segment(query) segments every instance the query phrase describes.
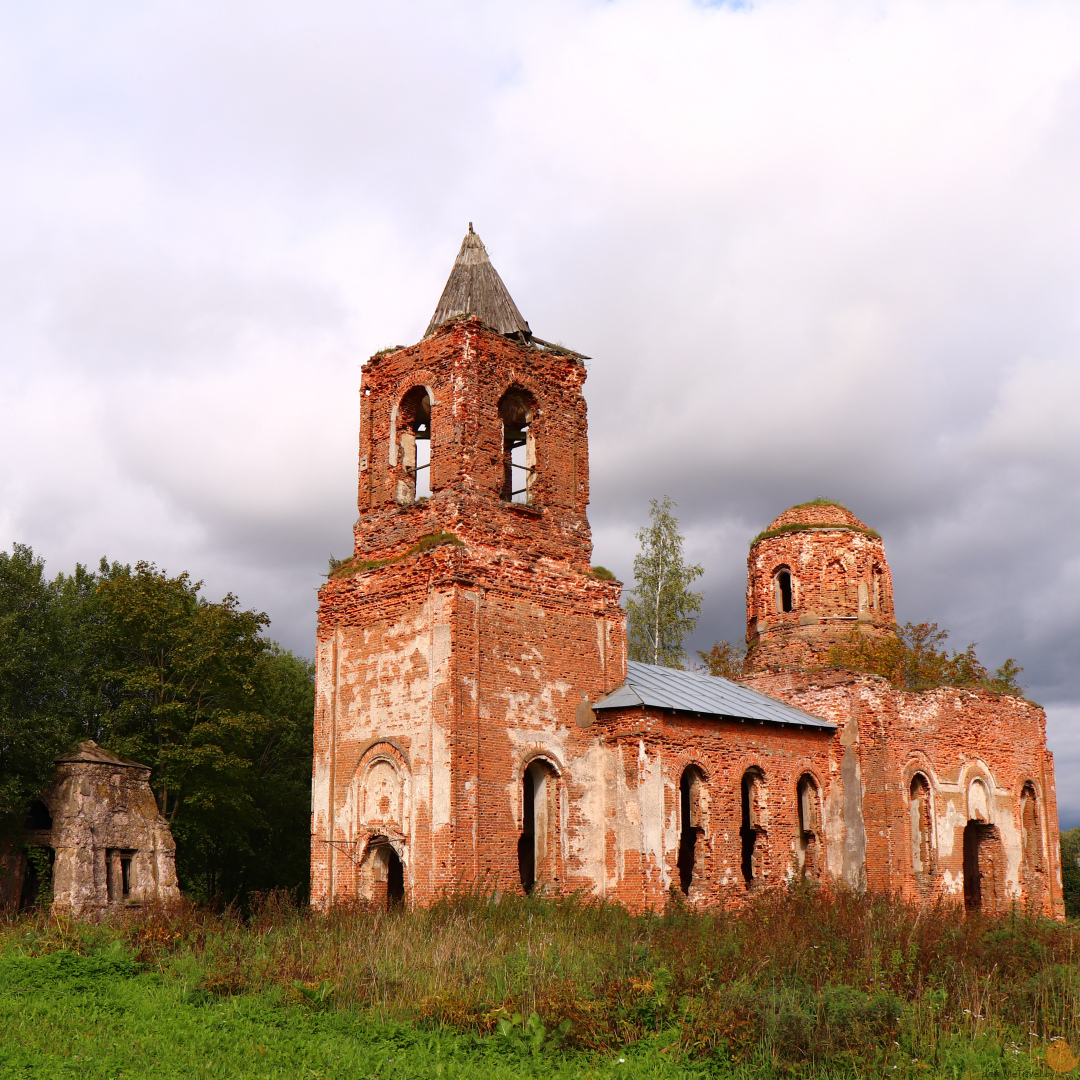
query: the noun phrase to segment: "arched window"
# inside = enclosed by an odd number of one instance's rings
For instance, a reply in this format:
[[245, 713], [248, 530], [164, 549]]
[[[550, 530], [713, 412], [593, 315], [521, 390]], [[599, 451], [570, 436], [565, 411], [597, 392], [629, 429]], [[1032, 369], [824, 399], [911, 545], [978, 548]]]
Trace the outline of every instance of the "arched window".
[[822, 837], [820, 799], [817, 783], [812, 775], [804, 774], [797, 783], [798, 822], [799, 826], [798, 843], [797, 848], [800, 873], [804, 879], [816, 880], [820, 877], [821, 867]]
[[531, 893], [536, 883], [551, 881], [554, 877], [554, 861], [557, 815], [557, 780], [555, 772], [548, 763], [542, 760], [533, 760], [525, 770], [522, 782], [522, 831], [518, 844], [518, 857], [521, 885], [526, 894]]
[[916, 875], [932, 873], [934, 862], [933, 831], [930, 784], [926, 776], [917, 772], [910, 783], [910, 813], [912, 862], [913, 870]]
[[411, 502], [429, 497], [432, 491], [430, 479], [431, 445], [431, 401], [427, 389], [421, 385], [409, 390], [403, 397], [399, 406], [396, 419], [402, 466], [405, 476], [398, 484], [398, 502]]
[[765, 795], [764, 778], [758, 767], [752, 767], [744, 773], [741, 783], [741, 870], [747, 889], [761, 882], [763, 874], [764, 800]]
[[703, 834], [702, 799], [704, 780], [702, 773], [696, 766], [687, 766], [680, 781], [680, 843], [677, 864], [679, 872], [681, 892], [686, 896], [695, 880], [695, 870], [698, 853], [698, 839]]
[[503, 430], [503, 473], [500, 494], [502, 500], [529, 505], [534, 502], [536, 474], [536, 452], [533, 428], [536, 410], [534, 399], [524, 390], [516, 388], [507, 392], [500, 401], [498, 408]]
[[1029, 781], [1024, 785], [1021, 795], [1021, 815], [1022, 861], [1025, 871], [1029, 873], [1040, 873], [1043, 869], [1043, 859], [1041, 825], [1036, 791], [1033, 783]]
[[882, 588], [883, 572], [880, 565], [874, 564], [872, 572], [872, 610], [877, 611], [882, 611]]
[[51, 830], [53, 826], [52, 816], [46, 804], [40, 800], [35, 800], [31, 804], [24, 827], [29, 830]]
[[775, 609], [777, 613], [784, 613], [793, 611], [794, 605], [794, 594], [792, 577], [789, 568], [781, 565], [774, 573], [774, 593]]

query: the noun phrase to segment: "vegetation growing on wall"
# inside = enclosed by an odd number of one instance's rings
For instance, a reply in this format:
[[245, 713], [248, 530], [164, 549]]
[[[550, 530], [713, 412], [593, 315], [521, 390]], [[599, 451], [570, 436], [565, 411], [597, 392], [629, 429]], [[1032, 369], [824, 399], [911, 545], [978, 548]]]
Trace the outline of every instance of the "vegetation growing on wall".
[[739, 679], [744, 675], [747, 652], [745, 645], [737, 645], [727, 641], [717, 641], [708, 651], [698, 650], [697, 654], [704, 665], [708, 674], [729, 679]]
[[856, 532], [874, 539], [880, 539], [880, 534], [875, 530], [868, 527], [860, 527], [846, 523], [810, 522], [812, 523], [790, 523], [761, 531], [751, 541], [751, 547], [763, 540], [790, 533], [807, 531], [817, 529], [835, 531]]
[[404, 561], [412, 556], [423, 553], [437, 547], [448, 545], [463, 547], [464, 543], [455, 534], [447, 532], [426, 535], [400, 555], [384, 559], [372, 560], [358, 560], [353, 556], [340, 559], [330, 556], [328, 563], [327, 577], [331, 579], [348, 576]]
[[939, 629], [936, 623], [909, 624], [896, 626], [896, 637], [878, 638], [853, 631], [847, 640], [833, 647], [828, 656], [829, 665], [884, 676], [897, 688], [917, 691], [942, 686], [965, 687], [1021, 696], [1023, 689], [1017, 680], [1023, 669], [1011, 657], [992, 673], [977, 659], [975, 642], [958, 652], [950, 652], [944, 645], [949, 631]]

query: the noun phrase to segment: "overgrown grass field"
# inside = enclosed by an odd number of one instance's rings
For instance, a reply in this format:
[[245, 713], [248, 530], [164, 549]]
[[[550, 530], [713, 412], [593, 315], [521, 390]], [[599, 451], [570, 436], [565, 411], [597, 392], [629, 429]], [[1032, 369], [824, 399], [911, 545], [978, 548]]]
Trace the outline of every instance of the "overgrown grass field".
[[245, 917], [191, 906], [148, 912], [96, 927], [45, 913], [0, 925], [0, 1077], [598, 1077], [1010, 1077], [1049, 1076], [1046, 1053], [1057, 1039], [1080, 1046], [1080, 928], [1018, 913], [995, 919], [967, 916], [953, 905], [917, 909], [890, 898], [808, 890], [768, 893], [737, 911], [693, 912], [677, 901], [659, 915], [631, 915], [618, 906], [573, 899], [456, 897], [416, 912], [347, 910], [320, 917], [271, 896]]

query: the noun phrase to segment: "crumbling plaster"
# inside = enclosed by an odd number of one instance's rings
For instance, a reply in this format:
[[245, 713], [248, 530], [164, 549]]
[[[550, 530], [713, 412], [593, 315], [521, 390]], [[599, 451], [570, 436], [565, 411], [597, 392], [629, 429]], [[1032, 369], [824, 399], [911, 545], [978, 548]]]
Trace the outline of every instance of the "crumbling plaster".
[[[650, 707], [591, 709], [626, 678], [625, 617], [618, 603], [621, 585], [591, 574], [584, 366], [579, 357], [495, 334], [476, 317], [450, 322], [417, 345], [376, 357], [363, 369], [359, 483], [354, 559], [334, 574], [320, 592], [312, 840], [312, 898], [318, 906], [380, 897], [370, 868], [372, 845], [391, 844], [404, 866], [406, 901], [424, 904], [445, 890], [472, 886], [518, 891], [527, 877], [520, 851], [535, 841], [538, 886], [557, 891], [580, 889], [637, 908], [661, 906], [680, 882], [680, 778], [689, 764], [700, 771], [700, 821], [687, 900], [693, 904], [739, 903], [757, 891], [809, 873], [856, 888], [886, 888], [919, 900], [964, 895], [964, 832], [972, 818], [970, 783], [977, 773], [988, 785], [984, 811], [1004, 852], [1001, 890], [992, 901], [1031, 903], [1054, 915], [1062, 913], [1053, 772], [1041, 709], [1017, 698], [950, 688], [914, 693], [896, 690], [881, 678], [827, 668], [829, 650], [853, 632], [885, 640], [893, 631], [892, 582], [880, 537], [842, 507], [818, 504], [785, 512], [752, 547], [748, 561], [747, 632], [752, 667], [744, 683], [834, 725], [817, 727], [671, 712]], [[533, 395], [536, 470], [530, 506], [500, 499], [504, 449], [497, 402], [514, 387]], [[425, 386], [431, 405], [431, 497], [410, 502], [408, 464], [399, 452], [403, 396]], [[914, 872], [910, 785], [915, 771], [925, 775], [931, 791], [933, 871]], [[1028, 781], [1037, 791], [1042, 866], [1023, 866], [1018, 795]], [[803, 857], [798, 783], [811, 776], [820, 819], [810, 864]], [[544, 761], [544, 816], [535, 837], [525, 822], [532, 762]], [[740, 792], [748, 770], [754, 770], [752, 846], [747, 850]], [[781, 610], [780, 567], [790, 571], [792, 611]], [[398, 814], [371, 815], [376, 786]]]

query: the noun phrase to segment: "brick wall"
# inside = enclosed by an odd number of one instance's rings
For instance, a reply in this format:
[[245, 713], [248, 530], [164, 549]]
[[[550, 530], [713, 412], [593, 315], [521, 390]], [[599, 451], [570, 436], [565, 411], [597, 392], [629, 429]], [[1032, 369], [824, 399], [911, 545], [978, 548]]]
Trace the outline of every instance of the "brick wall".
[[[1023, 699], [981, 691], [945, 687], [917, 693], [893, 689], [886, 680], [873, 676], [833, 670], [765, 674], [749, 678], [747, 684], [839, 725], [833, 748], [835, 772], [855, 779], [859, 798], [836, 807], [827, 824], [833, 834], [828, 841], [830, 872], [853, 883], [902, 893], [915, 901], [946, 895], [962, 902], [965, 894], [964, 839], [968, 823], [980, 821], [996, 830], [1003, 863], [995, 895], [984, 897], [983, 909], [1003, 908], [1013, 901], [1034, 906], [1052, 916], [1063, 917], [1056, 794], [1052, 756], [1046, 748], [1044, 711]], [[930, 793], [932, 863], [923, 873], [915, 873], [911, 783], [917, 774], [927, 778]], [[1036, 795], [1037, 837], [1025, 859], [1021, 798], [1025, 785], [1031, 785]], [[851, 832], [857, 832], [865, 867], [862, 882], [853, 871], [859, 856], [852, 848]]]
[[[842, 507], [824, 503], [792, 508], [776, 519], [752, 546], [748, 557], [747, 598], [747, 637], [753, 670], [824, 662], [831, 647], [854, 632], [878, 637], [891, 635], [895, 619], [892, 584], [882, 542], [864, 523]], [[786, 571], [790, 576], [790, 610], [784, 610], [777, 576]]]
[[[576, 809], [586, 785], [579, 775], [595, 741], [574, 723], [579, 705], [617, 686], [625, 673], [625, 631], [617, 584], [590, 575], [591, 542], [587, 518], [588, 467], [582, 363], [574, 355], [542, 350], [498, 336], [475, 319], [461, 319], [414, 347], [375, 358], [363, 369], [359, 509], [354, 557], [320, 591], [311, 892], [315, 903], [375, 896], [368, 868], [374, 850], [389, 845], [403, 859], [409, 898], [422, 902], [443, 890], [474, 884], [518, 889], [523, 772], [535, 758], [551, 764], [558, 820], [552, 834], [551, 885], [591, 885], [596, 868], [587, 815]], [[536, 474], [530, 506], [502, 500], [503, 440], [498, 401], [513, 387], [532, 395]], [[410, 479], [400, 452], [392, 454], [397, 407], [415, 385], [426, 386], [431, 406], [431, 498], [417, 502], [401, 496]], [[376, 781], [402, 790], [396, 815], [373, 816], [369, 789]], [[430, 548], [420, 541], [441, 534], [453, 534]]]
[[[320, 589], [312, 821], [312, 902], [388, 901], [400, 870], [406, 902], [427, 902], [443, 891], [475, 885], [518, 892], [531, 875], [547, 890], [584, 890], [637, 908], [662, 906], [673, 889], [684, 889], [691, 904], [739, 903], [757, 890], [802, 877], [898, 891], [914, 899], [963, 898], [977, 880], [984, 910], [1021, 901], [1060, 916], [1062, 910], [1053, 768], [1041, 709], [1019, 699], [950, 688], [919, 694], [896, 691], [882, 679], [823, 668], [830, 647], [851, 634], [893, 634], [893, 587], [880, 537], [841, 506], [813, 504], [783, 513], [752, 546], [748, 566], [747, 619], [753, 686], [835, 724], [835, 730], [637, 709], [589, 710], [626, 677], [625, 616], [619, 605], [620, 585], [590, 573], [587, 426], [580, 357], [499, 336], [475, 318], [461, 318], [414, 346], [375, 357], [362, 369], [359, 506], [354, 553]], [[503, 499], [506, 446], [499, 405], [509, 390], [528, 402], [530, 458], [536, 469], [527, 506]], [[425, 401], [430, 407], [430, 497], [416, 500], [413, 443]]]

